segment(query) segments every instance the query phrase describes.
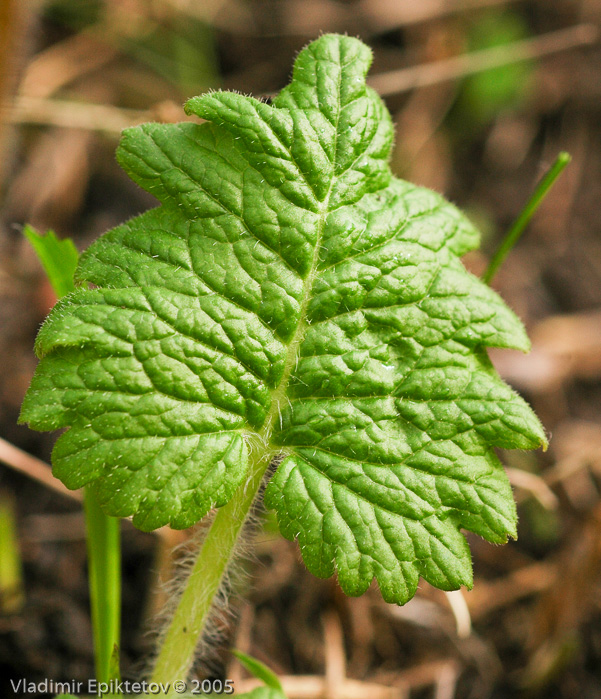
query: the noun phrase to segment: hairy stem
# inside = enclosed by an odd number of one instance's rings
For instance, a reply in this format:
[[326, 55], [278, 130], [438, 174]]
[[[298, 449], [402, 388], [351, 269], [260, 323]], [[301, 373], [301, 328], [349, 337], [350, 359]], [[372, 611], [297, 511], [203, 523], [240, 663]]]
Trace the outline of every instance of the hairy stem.
[[249, 477], [238, 489], [228, 504], [219, 509], [190, 574], [166, 634], [156, 662], [151, 681], [171, 686], [175, 680], [186, 680], [193, 663], [196, 647], [206, 625], [213, 601], [233, 555], [238, 537], [248, 516], [272, 457], [269, 452], [263, 451], [250, 458]]

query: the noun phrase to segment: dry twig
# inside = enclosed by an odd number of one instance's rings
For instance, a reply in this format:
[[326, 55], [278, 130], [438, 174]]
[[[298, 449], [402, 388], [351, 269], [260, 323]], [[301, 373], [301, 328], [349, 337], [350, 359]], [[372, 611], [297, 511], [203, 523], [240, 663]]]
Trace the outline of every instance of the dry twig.
[[466, 638], [470, 636], [472, 631], [472, 625], [470, 613], [463, 591], [461, 589], [457, 590], [444, 592], [456, 622], [456, 630], [458, 638]]
[[518, 468], [506, 467], [505, 469], [511, 484], [515, 487], [528, 491], [545, 508], [551, 510], [557, 510], [559, 503], [558, 499], [545, 480], [536, 474]]
[[19, 89], [20, 94], [30, 97], [46, 98], [62, 87], [85, 74], [98, 69], [113, 59], [118, 53], [117, 49], [104, 42], [99, 40], [88, 32], [81, 32], [51, 46], [37, 55], [29, 64], [23, 76]]
[[492, 583], [479, 578], [473, 590], [466, 593], [466, 599], [472, 619], [479, 620], [485, 616], [528, 596], [547, 589], [554, 583], [556, 572], [555, 564], [544, 562], [525, 566]]
[[16, 447], [4, 439], [0, 438], [0, 461], [51, 489], [78, 501], [83, 499], [81, 490], [73, 491], [68, 489], [57, 479], [53, 476], [49, 465]]
[[94, 104], [68, 100], [37, 98], [22, 95], [15, 100], [11, 108], [0, 111], [0, 119], [13, 123], [26, 123], [57, 126], [61, 127], [91, 130], [112, 134], [120, 134], [122, 130], [128, 127], [149, 120], [149, 112], [140, 110], [126, 109], [104, 104]]
[[[352, 34], [360, 32], [364, 36], [393, 30], [398, 28], [442, 19], [451, 15], [483, 8], [510, 4], [511, 0], [464, 0], [460, 2], [451, 2], [444, 0], [364, 0], [359, 2], [346, 4], [323, 0], [287, 0], [285, 6], [286, 11], [282, 23], [277, 26], [277, 35], [302, 35], [311, 36], [323, 31], [345, 32]], [[216, 15], [214, 24], [223, 23], [223, 15]], [[247, 28], [240, 24], [241, 31], [249, 32]], [[175, 4], [179, 0], [163, 0]]]
[[[356, 680], [346, 679], [340, 688], [340, 697], [347, 699], [390, 699], [406, 699], [406, 694], [403, 688], [393, 687]], [[288, 699], [324, 699], [328, 698], [326, 678], [317, 676], [284, 676], [280, 678], [285, 693]], [[236, 686], [236, 691], [246, 692], [263, 685], [259, 680], [249, 679], [242, 682]]]
[[502, 46], [485, 49], [442, 60], [374, 75], [368, 82], [379, 94], [384, 96], [402, 93], [413, 89], [457, 79], [473, 74], [523, 61], [537, 58], [595, 43], [598, 37], [598, 28], [591, 24], [581, 24], [570, 28], [548, 33], [542, 36]]
[[323, 623], [324, 627], [325, 655], [325, 672], [326, 694], [329, 699], [342, 699], [344, 696], [342, 689], [346, 680], [346, 659], [343, 634], [338, 616], [334, 612], [329, 612], [324, 615]]

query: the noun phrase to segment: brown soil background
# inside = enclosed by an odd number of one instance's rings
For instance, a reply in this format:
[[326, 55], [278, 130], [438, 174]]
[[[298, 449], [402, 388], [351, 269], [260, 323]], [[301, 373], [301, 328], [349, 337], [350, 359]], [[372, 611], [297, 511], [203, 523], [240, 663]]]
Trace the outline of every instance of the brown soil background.
[[[36, 364], [32, 349], [36, 331], [55, 299], [20, 229], [25, 222], [72, 237], [81, 250], [105, 230], [155, 203], [120, 171], [113, 158], [120, 128], [145, 120], [181, 121], [183, 100], [212, 86], [261, 95], [273, 93], [287, 83], [294, 55], [308, 41], [326, 30], [358, 35], [374, 49], [373, 75], [422, 66], [393, 78], [384, 95], [398, 127], [393, 167], [397, 175], [442, 192], [472, 215], [483, 230], [483, 250], [465, 260], [468, 267], [479, 274], [540, 177], [561, 149], [571, 152], [573, 160], [493, 283], [524, 321], [534, 342], [532, 354], [493, 352], [500, 373], [533, 404], [552, 438], [547, 453], [503, 453], [520, 507], [519, 541], [497, 548], [470, 536], [475, 570], [475, 589], [447, 596], [423, 583], [416, 598], [402, 609], [384, 604], [375, 588], [359, 599], [345, 599], [334, 580], [317, 580], [304, 570], [296, 547], [265, 526], [254, 532], [254, 553], [240, 565], [246, 570], [226, 614], [219, 621], [220, 637], [199, 667], [198, 676], [231, 677], [241, 689], [246, 676], [227, 650], [232, 644], [260, 658], [285, 678], [293, 697], [433, 697], [437, 699], [529, 696], [601, 698], [601, 96], [601, 47], [591, 38], [601, 19], [601, 0], [473, 0], [461, 2], [397, 0], [61, 0], [30, 2], [1, 0], [0, 13], [0, 434], [5, 440], [48, 462], [54, 437], [16, 426], [19, 406]], [[0, 694], [11, 697], [9, 678], [85, 680], [93, 675], [83, 516], [78, 502], [15, 470], [30, 465], [1, 445], [0, 490], [3, 501], [13, 503], [24, 572], [23, 601], [0, 595]], [[144, 535], [124, 521], [123, 675], [135, 676], [150, 645], [147, 630], [164, 594], [156, 581], [169, 575], [173, 534]], [[522, 66], [472, 79], [461, 74], [445, 80], [448, 61], [502, 32], [508, 26], [510, 55], [521, 38], [543, 55]]]

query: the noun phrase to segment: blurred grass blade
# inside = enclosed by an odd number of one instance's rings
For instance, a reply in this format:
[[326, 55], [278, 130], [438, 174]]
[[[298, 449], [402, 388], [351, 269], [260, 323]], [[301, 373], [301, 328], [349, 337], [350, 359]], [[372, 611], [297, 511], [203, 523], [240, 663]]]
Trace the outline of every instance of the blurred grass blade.
[[93, 487], [86, 487], [84, 501], [86, 520], [89, 578], [95, 648], [96, 676], [99, 682], [108, 682], [112, 679], [119, 679], [119, 665], [115, 656], [119, 644], [121, 599], [120, 574], [120, 519], [106, 516], [101, 510]]
[[[120, 519], [105, 515], [101, 510], [93, 488], [85, 487], [84, 506], [86, 523], [90, 594], [96, 666], [96, 677], [99, 682], [106, 682], [119, 678], [118, 662], [115, 658], [120, 641], [121, 601], [120, 538]], [[58, 298], [76, 289], [73, 279], [78, 260], [78, 252], [71, 238], [59, 239], [52, 230], [41, 236], [30, 226], [25, 226], [23, 232], [32, 245]]]
[[183, 95], [198, 94], [210, 88], [217, 87], [220, 81], [215, 43], [211, 26], [190, 18], [182, 18], [176, 15], [163, 24], [156, 23], [153, 30], [142, 35], [122, 36], [117, 39], [121, 50], [152, 69], [157, 74], [179, 88]]
[[[475, 73], [467, 77], [461, 89], [458, 102], [461, 119], [471, 129], [485, 125], [497, 116], [501, 111], [519, 109], [527, 99], [530, 92], [536, 64], [534, 60], [525, 58], [524, 61], [510, 62], [491, 69]], [[469, 47], [471, 52], [509, 46], [528, 40], [529, 29], [525, 18], [518, 12], [509, 7], [487, 13], [472, 23], [468, 32]]]
[[275, 673], [268, 667], [257, 659], [238, 650], [232, 650], [232, 652], [245, 668], [250, 673], [255, 677], [263, 682], [269, 687], [283, 692], [283, 688], [279, 679]]
[[62, 297], [74, 289], [73, 277], [78, 260], [78, 252], [72, 240], [68, 238], [62, 240], [57, 237], [54, 231], [50, 230], [44, 235], [39, 234], [31, 226], [27, 225], [23, 228], [23, 233], [31, 244], [35, 251], [58, 298]]
[[25, 599], [21, 558], [18, 541], [14, 508], [11, 500], [5, 496], [0, 496], [0, 614], [14, 614], [19, 612], [23, 606]]
[[485, 283], [490, 284], [498, 269], [521, 236], [525, 228], [561, 173], [571, 160], [571, 156], [565, 152], [560, 152], [555, 161], [538, 185], [531, 197], [506, 235], [482, 277]]

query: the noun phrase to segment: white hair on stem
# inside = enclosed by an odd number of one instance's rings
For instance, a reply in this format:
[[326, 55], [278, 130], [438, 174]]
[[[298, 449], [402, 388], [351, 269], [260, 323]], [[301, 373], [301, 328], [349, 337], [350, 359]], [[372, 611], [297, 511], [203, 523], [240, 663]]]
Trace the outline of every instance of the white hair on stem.
[[[267, 472], [261, 489], [241, 530], [217, 592], [214, 596], [203, 630], [196, 647], [194, 663], [190, 674], [205, 676], [212, 673], [219, 674], [222, 670], [220, 660], [224, 647], [232, 635], [232, 628], [237, 612], [234, 601], [241, 596], [249, 581], [249, 563], [256, 563], [253, 541], [255, 533], [260, 524], [263, 513], [263, 492], [266, 484], [283, 457], [278, 456], [272, 462]], [[166, 580], [159, 580], [158, 588], [166, 601], [163, 607], [147, 624], [150, 628], [146, 634], [154, 650], [136, 667], [135, 676], [150, 677], [157, 651], [161, 645], [189, 576], [214, 519], [217, 510], [214, 510], [190, 530], [190, 537], [170, 550], [172, 575]]]

